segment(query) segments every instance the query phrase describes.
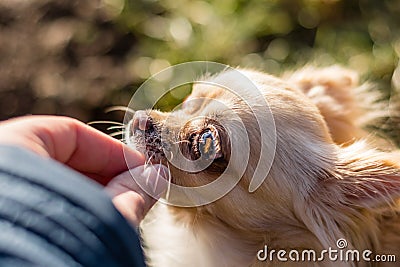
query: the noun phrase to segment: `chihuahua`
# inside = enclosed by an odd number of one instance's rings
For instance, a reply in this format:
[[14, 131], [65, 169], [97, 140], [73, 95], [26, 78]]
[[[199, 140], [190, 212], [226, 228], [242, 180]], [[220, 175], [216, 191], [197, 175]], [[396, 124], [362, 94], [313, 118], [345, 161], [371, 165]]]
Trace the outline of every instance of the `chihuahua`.
[[[368, 84], [360, 84], [356, 72], [337, 66], [324, 68], [308, 67], [277, 77], [249, 69], [230, 69], [208, 77], [193, 85], [192, 92], [179, 109], [169, 112], [155, 110], [137, 111], [128, 128], [132, 137], [134, 147], [147, 155], [149, 162], [166, 164], [170, 170], [170, 183], [182, 189], [175, 197], [173, 190], [152, 209], [140, 226], [148, 265], [157, 267], [182, 266], [216, 267], [223, 266], [398, 266], [400, 259], [400, 156], [384, 141], [363, 129], [366, 123], [382, 116], [384, 110]], [[225, 182], [196, 193], [191, 189], [204, 187], [218, 180], [223, 174]], [[214, 198], [207, 194], [224, 186], [230, 190]], [[264, 175], [254, 185], [255, 173]], [[168, 205], [170, 197], [178, 205]], [[180, 158], [183, 164], [170, 164]], [[300, 257], [315, 252], [307, 259]]]

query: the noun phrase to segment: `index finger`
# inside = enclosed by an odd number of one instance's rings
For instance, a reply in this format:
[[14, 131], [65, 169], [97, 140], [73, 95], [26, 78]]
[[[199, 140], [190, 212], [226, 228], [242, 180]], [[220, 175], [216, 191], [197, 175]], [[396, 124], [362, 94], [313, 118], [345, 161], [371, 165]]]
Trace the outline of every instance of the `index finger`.
[[133, 168], [144, 163], [144, 156], [136, 150], [132, 150], [121, 142], [77, 120], [68, 117], [46, 116], [28, 116], [7, 121], [0, 124], [0, 142], [19, 145], [23, 146], [39, 154], [53, 158], [88, 176], [93, 178], [102, 184], [106, 184], [113, 177], [129, 168]]

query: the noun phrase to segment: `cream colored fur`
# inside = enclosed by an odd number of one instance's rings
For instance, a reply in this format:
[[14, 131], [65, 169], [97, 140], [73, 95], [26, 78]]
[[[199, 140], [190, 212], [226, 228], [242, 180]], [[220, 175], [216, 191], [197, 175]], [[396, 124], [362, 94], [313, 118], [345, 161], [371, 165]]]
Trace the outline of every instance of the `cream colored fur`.
[[[251, 157], [245, 173], [236, 187], [224, 197], [213, 203], [195, 208], [177, 208], [158, 203], [140, 224], [149, 266], [164, 267], [196, 266], [200, 267], [241, 266], [399, 266], [400, 254], [400, 165], [395, 153], [378, 151], [367, 139], [371, 137], [362, 127], [364, 117], [373, 114], [364, 106], [370, 106], [376, 97], [368, 94], [365, 85], [359, 85], [357, 75], [353, 72], [336, 66], [331, 68], [319, 69], [308, 67], [285, 76], [281, 79], [260, 72], [249, 70], [239, 70], [256, 85], [268, 102], [275, 120], [277, 139], [275, 159], [267, 178], [253, 194], [248, 192], [249, 180], [257, 162], [256, 158]], [[337, 262], [259, 262], [256, 257], [257, 252], [265, 246], [276, 249], [313, 249], [317, 251], [331, 247], [336, 249], [336, 241], [339, 237], [348, 240], [348, 248], [363, 250], [368, 248], [376, 253], [397, 255], [397, 263]], [[199, 101], [197, 106], [184, 107], [185, 112], [164, 113], [152, 110], [151, 116], [155, 122], [168, 128], [172, 133], [180, 130], [185, 122], [196, 116], [216, 116], [235, 130], [235, 122], [211, 102]], [[254, 130], [254, 118], [248, 115], [248, 107], [233, 94], [213, 85], [196, 85], [190, 98], [205, 96], [219, 100], [242, 115], [245, 121], [251, 141], [251, 155], [257, 155], [260, 146], [259, 133]], [[210, 182], [214, 178], [205, 172], [191, 174], [170, 168], [175, 183], [187, 186], [194, 186]], [[228, 71], [208, 79], [213, 82], [229, 85], [237, 83], [234, 72]], [[267, 136], [271, 131], [271, 125], [262, 125], [261, 129]], [[241, 137], [233, 134], [230, 142], [241, 142]], [[362, 92], [364, 99], [360, 99], [356, 92]], [[266, 107], [256, 106], [260, 110]]]

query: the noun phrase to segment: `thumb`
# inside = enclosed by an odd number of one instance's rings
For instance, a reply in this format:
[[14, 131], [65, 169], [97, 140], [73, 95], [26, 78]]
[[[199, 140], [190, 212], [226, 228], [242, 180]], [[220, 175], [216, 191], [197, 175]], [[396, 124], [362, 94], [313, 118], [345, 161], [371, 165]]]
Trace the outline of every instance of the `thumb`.
[[164, 177], [169, 177], [169, 171], [164, 165], [155, 165], [140, 166], [120, 174], [112, 179], [105, 189], [112, 196], [114, 204], [124, 217], [131, 222], [134, 226], [138, 226], [140, 222], [166, 189], [168, 185], [168, 183]]

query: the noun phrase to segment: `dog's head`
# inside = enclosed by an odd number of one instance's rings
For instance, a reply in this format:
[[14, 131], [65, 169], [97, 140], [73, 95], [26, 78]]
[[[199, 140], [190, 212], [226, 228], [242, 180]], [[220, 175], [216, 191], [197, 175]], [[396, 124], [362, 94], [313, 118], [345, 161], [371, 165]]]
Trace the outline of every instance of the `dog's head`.
[[[339, 228], [336, 221], [341, 219], [340, 212], [348, 212], [379, 205], [393, 198], [400, 190], [393, 185], [399, 183], [397, 167], [377, 152], [367, 152], [363, 144], [359, 143], [343, 149], [333, 142], [328, 126], [318, 107], [294, 84], [259, 72], [247, 70], [230, 70], [209, 78], [205, 81], [194, 85], [191, 95], [186, 99], [180, 109], [170, 112], [163, 112], [152, 110], [137, 112], [130, 128], [136, 148], [145, 153], [151, 162], [169, 165], [173, 183], [185, 187], [198, 187], [211, 183], [217, 179], [229, 168], [228, 174], [238, 182], [231, 191], [213, 203], [197, 208], [195, 212], [222, 221], [224, 225], [237, 229], [249, 229], [262, 232], [279, 229], [286, 232], [292, 226], [299, 229], [308, 228], [314, 233], [320, 231], [320, 227], [332, 227], [332, 231]], [[249, 192], [249, 188], [259, 164], [271, 166], [265, 169], [263, 183], [253, 192]], [[183, 164], [166, 164], [179, 158], [180, 153]], [[266, 109], [273, 119], [260, 120], [260, 116], [265, 119]], [[259, 162], [262, 153], [269, 162]], [[260, 97], [265, 102], [258, 102]]]

